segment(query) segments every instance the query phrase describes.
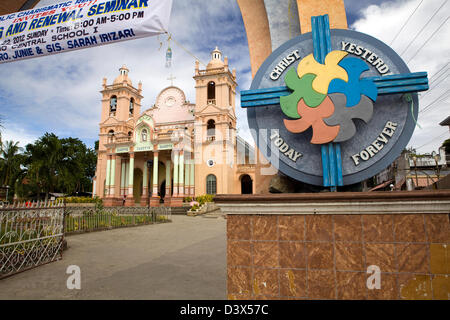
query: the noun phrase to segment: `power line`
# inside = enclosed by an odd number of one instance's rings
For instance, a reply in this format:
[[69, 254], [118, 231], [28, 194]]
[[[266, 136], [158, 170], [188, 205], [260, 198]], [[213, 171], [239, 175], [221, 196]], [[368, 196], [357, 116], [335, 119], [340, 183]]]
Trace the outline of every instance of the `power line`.
[[447, 134], [449, 133], [447, 132], [445, 132], [443, 133], [437, 137], [436, 137], [431, 140], [430, 140], [424, 144], [416, 148], [415, 149], [417, 150], [427, 145], [432, 142], [434, 142], [434, 141], [443, 137]]
[[434, 77], [438, 74], [445, 68], [450, 64], [450, 62], [446, 62], [448, 63], [440, 69], [431, 77], [429, 81], [431, 82]]
[[430, 89], [421, 97], [422, 99], [426, 96], [432, 91], [440, 85], [443, 81], [447, 79], [450, 75], [448, 75], [445, 77]]
[[390, 43], [390, 47], [395, 40], [396, 40], [399, 35], [403, 30], [404, 28], [408, 23], [419, 7], [420, 7], [424, 0], [422, 0], [419, 4], [414, 10], [403, 25], [396, 35]]
[[449, 92], [450, 92], [450, 89], [449, 89], [445, 92], [431, 103], [429, 104], [420, 111], [419, 113], [425, 112], [429, 109], [430, 109], [432, 105], [433, 105], [437, 102], [443, 99], [440, 99]]
[[446, 19], [433, 33], [422, 45], [409, 60], [407, 63], [409, 63], [421, 50], [433, 37], [442, 27], [449, 19], [450, 17], [449, 15]]
[[428, 25], [431, 21], [445, 4], [447, 3], [447, 0], [444, 0], [444, 1], [441, 5], [434, 13], [431, 17], [421, 29], [413, 38], [413, 39], [408, 45], [405, 49], [400, 55], [403, 55], [409, 48]]

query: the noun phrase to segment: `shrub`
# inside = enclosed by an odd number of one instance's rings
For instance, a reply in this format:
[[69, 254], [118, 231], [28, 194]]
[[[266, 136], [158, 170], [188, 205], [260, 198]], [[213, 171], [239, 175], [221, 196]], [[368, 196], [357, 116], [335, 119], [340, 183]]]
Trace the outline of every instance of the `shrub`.
[[[89, 197], [65, 197], [62, 199], [66, 202], [64, 203], [97, 203], [97, 202], [99, 198], [97, 197], [93, 198]], [[100, 200], [101, 202], [101, 199]]]
[[198, 203], [199, 201], [200, 206], [208, 202], [213, 202], [213, 195], [211, 195], [205, 194], [207, 195], [202, 195], [197, 197], [196, 200]]

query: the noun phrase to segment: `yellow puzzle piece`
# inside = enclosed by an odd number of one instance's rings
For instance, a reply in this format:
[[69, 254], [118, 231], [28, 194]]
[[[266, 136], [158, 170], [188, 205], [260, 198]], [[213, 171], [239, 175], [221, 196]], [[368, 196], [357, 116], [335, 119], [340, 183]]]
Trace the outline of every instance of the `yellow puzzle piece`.
[[337, 64], [349, 53], [336, 50], [331, 52], [326, 56], [324, 65], [316, 61], [313, 54], [311, 54], [302, 59], [298, 65], [297, 72], [300, 78], [306, 74], [313, 74], [317, 76], [312, 83], [312, 86], [315, 91], [323, 94], [327, 94], [328, 89], [330, 82], [334, 79], [340, 79], [344, 81], [348, 82], [348, 75], [346, 71], [341, 67]]

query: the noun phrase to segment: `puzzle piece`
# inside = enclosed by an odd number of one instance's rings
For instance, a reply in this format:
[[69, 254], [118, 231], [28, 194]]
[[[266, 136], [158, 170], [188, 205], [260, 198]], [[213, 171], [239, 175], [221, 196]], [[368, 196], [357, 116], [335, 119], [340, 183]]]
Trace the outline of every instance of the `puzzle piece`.
[[346, 95], [341, 93], [335, 93], [328, 96], [334, 104], [335, 109], [332, 115], [324, 120], [325, 124], [331, 126], [340, 125], [339, 133], [333, 141], [336, 143], [346, 141], [352, 138], [356, 133], [356, 127], [352, 119], [360, 119], [367, 123], [369, 122], [373, 114], [373, 104], [372, 100], [364, 95], [362, 96], [360, 101], [357, 105], [350, 108], [346, 107]]
[[302, 117], [301, 119], [293, 120], [284, 119], [284, 123], [287, 130], [293, 133], [300, 133], [305, 131], [311, 126], [313, 130], [313, 135], [311, 141], [312, 144], [324, 144], [333, 141], [337, 136], [340, 129], [340, 125], [332, 126], [328, 126], [323, 119], [329, 117], [334, 113], [335, 108], [331, 99], [327, 96], [321, 104], [315, 108], [312, 108], [306, 105], [304, 100], [302, 98], [298, 103], [298, 114]]
[[323, 94], [327, 94], [330, 82], [334, 79], [340, 79], [344, 81], [348, 81], [348, 76], [346, 70], [337, 64], [347, 55], [347, 52], [341, 51], [336, 50], [331, 52], [326, 56], [324, 65], [316, 61], [313, 54], [309, 55], [300, 61], [297, 70], [298, 75], [300, 78], [307, 74], [314, 74], [317, 76], [314, 80], [312, 84], [313, 89], [318, 92]]
[[325, 99], [326, 95], [317, 92], [312, 89], [312, 83], [316, 76], [312, 74], [308, 74], [300, 78], [298, 76], [295, 70], [292, 67], [287, 73], [285, 79], [285, 83], [293, 91], [292, 95], [280, 97], [280, 103], [283, 113], [288, 117], [296, 119], [300, 118], [297, 108], [298, 108], [298, 103], [302, 98], [308, 106], [314, 108], [320, 105]]
[[359, 59], [351, 57], [342, 60], [339, 64], [342, 67], [348, 72], [348, 83], [340, 79], [333, 79], [330, 83], [328, 90], [328, 94], [335, 93], [342, 93], [346, 95], [347, 99], [346, 107], [352, 107], [357, 105], [360, 101], [363, 94], [376, 102], [378, 92], [377, 88], [373, 81], [365, 79], [360, 80], [361, 74], [365, 71], [370, 70], [366, 63]]

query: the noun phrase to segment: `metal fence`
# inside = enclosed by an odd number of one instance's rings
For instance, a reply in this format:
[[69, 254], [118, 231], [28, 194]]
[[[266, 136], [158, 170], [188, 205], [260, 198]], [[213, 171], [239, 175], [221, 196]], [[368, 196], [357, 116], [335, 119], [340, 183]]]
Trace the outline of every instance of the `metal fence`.
[[62, 252], [64, 236], [63, 232], [64, 228], [64, 206], [63, 202], [57, 201], [52, 202], [39, 202], [16, 204], [12, 205], [0, 204], [0, 279], [22, 271], [30, 269], [62, 258]]
[[72, 207], [66, 208], [65, 227], [65, 234], [79, 233], [106, 230], [110, 229], [136, 226], [156, 223], [171, 222], [171, 208], [159, 207], [150, 208], [146, 207], [110, 207], [99, 210], [95, 210], [94, 208]]
[[109, 208], [79, 207], [66, 207], [62, 201], [55, 201], [51, 202], [25, 202], [11, 205], [3, 202], [0, 203], [0, 279], [62, 258], [64, 235], [69, 234], [106, 230], [116, 228], [137, 226], [171, 221], [171, 208], [159, 207], [152, 208], [144, 207], [113, 207]]

